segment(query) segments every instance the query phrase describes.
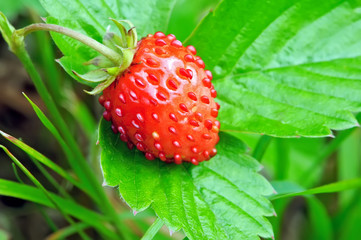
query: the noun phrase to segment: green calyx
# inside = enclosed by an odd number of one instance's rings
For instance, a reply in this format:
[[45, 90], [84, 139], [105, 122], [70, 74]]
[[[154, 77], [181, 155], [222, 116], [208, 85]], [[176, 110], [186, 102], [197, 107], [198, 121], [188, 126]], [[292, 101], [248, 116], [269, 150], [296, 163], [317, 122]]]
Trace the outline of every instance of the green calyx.
[[[115, 63], [110, 59], [103, 55], [98, 56], [83, 64], [86, 65], [94, 65], [100, 68], [82, 75], [77, 73], [73, 71], [74, 74], [81, 79], [88, 82], [99, 83], [92, 91], [84, 91], [93, 95], [101, 92], [113, 82], [116, 78], [119, 75], [129, 67], [133, 59], [136, 50], [137, 44], [137, 35], [136, 30], [132, 23], [128, 21], [124, 20], [118, 21], [114, 19], [111, 19], [115, 24], [119, 30], [120, 36], [112, 32], [106, 32], [103, 38], [103, 45], [111, 49], [119, 55], [119, 60], [121, 61]], [[124, 26], [123, 23], [127, 23], [130, 27], [128, 31]]]
[[[135, 28], [131, 22], [126, 20], [119, 20], [111, 19], [118, 29], [120, 33], [119, 35], [112, 32], [106, 32], [103, 38], [103, 43], [100, 43], [93, 39], [83, 34], [61, 26], [50, 24], [40, 23], [32, 24], [21, 29], [16, 30], [8, 21], [4, 15], [0, 11], [0, 31], [6, 41], [9, 45], [12, 52], [16, 53], [19, 49], [24, 47], [24, 37], [29, 34], [35, 31], [53, 31], [67, 36], [77, 40], [88, 46], [101, 54], [85, 63], [85, 65], [94, 65], [99, 68], [84, 74], [80, 74], [73, 71], [74, 75], [87, 82], [98, 83], [98, 85], [91, 91], [85, 91], [88, 93], [93, 95], [101, 92], [113, 82], [116, 78], [130, 66], [137, 48], [137, 33]], [[125, 24], [129, 25], [129, 30], [123, 25]]]

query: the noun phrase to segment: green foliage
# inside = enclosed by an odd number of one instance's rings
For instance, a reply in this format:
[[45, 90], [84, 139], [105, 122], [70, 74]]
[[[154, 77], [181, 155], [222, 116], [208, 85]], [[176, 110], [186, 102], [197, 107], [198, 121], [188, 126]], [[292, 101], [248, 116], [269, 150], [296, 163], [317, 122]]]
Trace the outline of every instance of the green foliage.
[[[223, 0], [216, 6], [217, 1], [163, 0], [142, 1], [138, 0], [40, 0], [49, 15], [45, 22], [61, 25], [83, 33], [100, 42], [108, 27], [113, 32], [116, 28], [108, 18], [131, 20], [135, 24], [140, 37], [159, 31], [176, 34], [188, 44], [193, 44], [214, 76], [213, 80], [221, 107], [219, 119], [222, 124], [217, 156], [208, 162], [203, 162], [199, 166], [166, 164], [158, 160], [148, 162], [138, 150], [130, 151], [110, 129], [110, 122], [101, 121], [99, 131], [104, 184], [118, 188], [121, 196], [136, 214], [151, 207], [159, 217], [145, 234], [145, 239], [153, 238], [164, 222], [171, 231], [183, 230], [189, 239], [249, 239], [270, 238], [274, 236], [271, 224], [265, 218], [276, 214], [267, 196], [272, 200], [280, 217], [271, 219], [277, 239], [281, 237], [280, 225], [292, 197], [305, 196], [310, 232], [304, 234], [310, 239], [358, 239], [361, 219], [360, 190], [361, 184], [359, 159], [360, 131], [346, 130], [337, 134], [335, 139], [285, 139], [269, 137], [288, 137], [305, 136], [310, 137], [333, 136], [332, 130], [341, 130], [360, 125], [353, 114], [361, 110], [361, 2], [356, 0], [322, 0], [317, 2], [306, 0], [239, 1]], [[10, 135], [0, 132], [6, 138], [25, 152], [38, 164], [43, 164], [86, 193], [99, 208], [100, 214], [85, 208], [67, 196], [61, 197], [49, 192], [39, 183], [36, 188], [0, 178], [0, 195], [20, 198], [58, 209], [81, 221], [58, 232], [59, 236], [68, 236], [80, 230], [80, 237], [83, 228], [94, 227], [104, 239], [135, 239], [134, 234], [127, 229], [112, 207], [92, 172], [57, 108], [57, 104], [64, 104], [92, 143], [96, 126], [87, 107], [71, 94], [56, 93], [56, 88], [61, 84], [58, 78], [52, 89], [52, 95], [70, 98], [55, 104], [25, 50], [21, 49], [15, 52], [25, 66], [50, 112], [50, 119], [29, 99], [30, 104], [41, 121], [59, 143], [75, 176], [68, 172], [34, 149]], [[83, 74], [94, 68], [82, 64], [97, 56], [95, 51], [74, 40], [56, 33], [51, 33], [54, 41], [64, 55], [58, 62], [76, 80], [94, 88], [94, 83], [86, 83], [72, 72]], [[321, 182], [321, 176], [328, 159], [341, 146], [337, 159], [338, 171], [333, 183]], [[334, 217], [328, 213], [324, 203], [311, 195], [339, 192], [338, 212]], [[14, 30], [3, 14], [0, 14], [0, 29], [9, 46], [15, 45], [11, 36]], [[273, 188], [259, 172], [261, 165], [255, 159], [264, 159], [265, 169], [262, 173], [277, 181], [272, 184], [279, 194], [273, 195]], [[17, 9], [18, 0], [4, 8], [0, 5], [0, 9], [11, 16], [11, 9]], [[239, 139], [244, 139], [253, 149], [253, 158], [249, 156], [246, 144]], [[245, 133], [266, 133], [260, 138]], [[197, 21], [208, 12], [208, 14], [194, 30]], [[92, 145], [91, 151], [96, 155], [97, 147]], [[55, 67], [49, 75], [54, 79]]]
[[130, 151], [124, 143], [113, 132], [109, 131], [110, 123], [105, 121], [101, 121], [100, 128], [100, 144], [102, 148], [101, 162], [106, 185], [117, 186], [121, 195], [133, 210], [139, 212], [151, 206], [168, 227], [174, 231], [183, 228], [188, 237], [192, 239], [223, 239], [227, 238], [246, 239], [256, 239], [258, 235], [268, 238], [272, 236], [271, 227], [264, 217], [273, 215], [273, 209], [269, 202], [262, 195], [272, 195], [272, 188], [262, 176], [256, 173], [261, 167], [255, 160], [245, 154], [245, 145], [239, 140], [226, 134], [222, 133], [218, 154], [211, 161], [202, 163], [198, 166], [166, 164], [158, 160], [154, 161], [146, 161], [143, 154], [138, 151]]
[[332, 134], [330, 129], [344, 129], [359, 125], [351, 113], [361, 110], [360, 56], [361, 16], [359, 11], [360, 3], [355, 1], [323, 0], [318, 2], [293, 0], [261, 1], [245, 0], [241, 1], [224, 1], [205, 18], [186, 43], [195, 45], [206, 64], [213, 72], [215, 76], [214, 83], [218, 92], [218, 98], [222, 106], [220, 117], [224, 129], [262, 133], [275, 136], [326, 136]]
[[[94, 1], [88, 1], [84, 0], [76, 1], [68, 0], [64, 1], [40, 0], [42, 4], [51, 16], [47, 18], [47, 22], [61, 25], [78, 31], [92, 37], [101, 42], [108, 26], [112, 32], [116, 30], [109, 18], [120, 20], [124, 19], [132, 21], [137, 28], [138, 36], [142, 37], [151, 32], [167, 30], [168, 23], [172, 9], [176, 1], [174, 0], [141, 1], [127, 0], [122, 2], [109, 0], [105, 1], [98, 0]], [[82, 74], [90, 69], [82, 64], [95, 57], [95, 52], [82, 44], [70, 38], [57, 34], [52, 34], [54, 40], [57, 45], [65, 56], [60, 59], [59, 62], [69, 74], [77, 80], [92, 87], [95, 85], [82, 81], [73, 74], [72, 70]]]
[[[104, 231], [103, 222], [105, 221], [104, 217], [95, 212], [91, 211], [80, 205], [71, 201], [64, 199], [60, 197], [55, 194], [49, 193], [51, 197], [55, 202], [63, 210], [68, 214], [77, 218], [94, 227], [113, 239], [114, 239], [114, 235], [112, 238], [111, 232]], [[2, 179], [0, 179], [0, 195], [7, 196], [15, 197], [34, 202], [47, 206], [55, 208], [54, 204], [45, 195], [42, 190], [26, 185]]]
[[17, 17], [18, 14], [24, 11], [25, 11], [26, 8], [33, 9], [38, 13], [40, 14], [44, 14], [44, 10], [41, 6], [38, 0], [13, 0], [11, 1], [0, 1], [0, 11], [2, 11], [8, 18], [8, 19], [12, 20]]

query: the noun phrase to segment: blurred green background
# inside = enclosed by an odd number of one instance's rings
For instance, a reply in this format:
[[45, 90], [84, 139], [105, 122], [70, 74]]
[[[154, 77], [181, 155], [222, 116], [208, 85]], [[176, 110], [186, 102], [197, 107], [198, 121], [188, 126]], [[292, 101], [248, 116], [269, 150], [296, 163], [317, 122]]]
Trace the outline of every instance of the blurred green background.
[[[290, 189], [307, 189], [333, 182], [349, 179], [361, 176], [361, 155], [360, 151], [361, 141], [361, 130], [356, 128], [334, 133], [336, 138], [307, 138], [290, 139], [268, 138], [269, 145], [262, 160], [264, 167], [262, 174], [270, 181], [278, 192]], [[276, 239], [292, 240], [311, 239], [338, 239], [357, 240], [361, 239], [361, 190], [356, 189], [338, 193], [273, 200], [277, 216], [270, 219], [273, 225]], [[62, 159], [63, 155], [55, 141], [44, 128], [21, 93], [25, 92], [32, 100], [46, 112], [46, 110], [31, 81], [15, 56], [8, 51], [8, 47], [3, 39], [0, 40], [0, 129], [22, 139], [36, 149], [62, 166], [67, 167]], [[68, 121], [69, 125], [77, 139], [82, 145], [85, 152], [89, 151], [88, 146], [94, 137], [96, 125], [101, 115], [101, 110], [96, 98], [86, 95], [81, 86], [67, 76], [53, 60], [62, 56], [47, 33], [36, 33], [27, 38], [27, 49], [55, 99]], [[57, 211], [41, 207], [35, 204], [16, 199], [0, 196], [0, 239], [44, 239], [55, 230], [51, 222], [64, 227], [66, 223]], [[205, 0], [198, 1], [180, 0], [177, 4], [167, 33], [174, 33], [180, 40], [184, 40], [191, 32], [203, 16], [216, 6], [218, 1], [214, 0], [209, 1]], [[20, 0], [4, 1], [0, 2], [0, 8], [16, 28], [41, 21], [40, 16], [47, 16], [37, 0]], [[118, 201], [119, 207], [129, 219], [128, 225], [136, 236], [141, 236], [151, 223], [154, 215], [150, 210], [134, 217], [126, 205], [115, 196], [113, 201]], [[28, 160], [26, 155], [1, 138], [0, 143], [8, 147], [40, 180], [45, 179], [40, 171]], [[0, 150], [0, 178], [16, 180], [10, 159]], [[246, 142], [252, 151], [260, 138], [267, 138], [263, 136], [248, 134], [236, 135]], [[183, 239], [183, 234], [176, 234], [171, 237], [164, 228], [155, 239]], [[85, 196], [75, 190], [68, 189], [79, 202], [86, 206], [88, 201]], [[94, 161], [94, 169], [98, 168], [98, 163]], [[57, 191], [48, 186], [50, 190]]]

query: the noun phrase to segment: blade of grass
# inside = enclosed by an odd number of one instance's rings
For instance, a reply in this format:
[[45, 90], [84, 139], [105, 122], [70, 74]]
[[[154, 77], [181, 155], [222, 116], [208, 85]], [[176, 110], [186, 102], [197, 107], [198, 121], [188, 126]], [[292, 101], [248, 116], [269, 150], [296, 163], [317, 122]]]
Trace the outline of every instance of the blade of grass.
[[17, 56], [24, 66], [25, 69], [30, 76], [38, 92], [48, 109], [56, 125], [64, 138], [69, 145], [70, 148], [75, 157], [75, 164], [77, 165], [76, 169], [81, 169], [81, 171], [75, 173], [80, 177], [84, 177], [79, 180], [86, 182], [89, 182], [96, 196], [98, 196], [100, 200], [99, 207], [111, 218], [114, 225], [118, 232], [120, 237], [122, 237], [122, 224], [100, 184], [95, 177], [82, 154], [82, 152], [77, 144], [52, 98], [35, 67], [28, 53], [25, 48], [24, 35], [19, 35], [11, 25], [3, 14], [0, 11], [1, 21], [1, 31], [12, 52]]
[[141, 240], [152, 240], [157, 233], [163, 225], [165, 223], [158, 217], [148, 229], [145, 233]]
[[61, 176], [65, 179], [72, 183], [72, 184], [80, 189], [85, 190], [84, 187], [67, 172], [59, 166], [43, 155], [21, 141], [10, 135], [0, 130], [0, 134], [12, 143], [21, 149], [34, 159], [35, 159], [39, 162], [48, 167], [55, 172]]
[[59, 143], [69, 161], [68, 161], [70, 165], [78, 175], [83, 185], [87, 190], [87, 193], [92, 196], [95, 200], [99, 199], [94, 195], [94, 192], [92, 192], [92, 187], [89, 182], [90, 181], [86, 181], [87, 177], [83, 171], [79, 164], [76, 164], [77, 161], [75, 155], [73, 155], [69, 146], [62, 137], [59, 132], [51, 122], [40, 109], [35, 103], [30, 100], [25, 93], [22, 93], [31, 105], [36, 114], [45, 127], [50, 131]]
[[[153, 238], [153, 239], [160, 240], [168, 240], [177, 239], [181, 239], [182, 235], [183, 236], [185, 235], [181, 232], [177, 232], [171, 235], [170, 236], [168, 230], [166, 230], [167, 228], [162, 229], [162, 227]], [[151, 224], [149, 223], [148, 219], [144, 219], [136, 218], [135, 217], [134, 222], [141, 231], [145, 233], [149, 228]]]
[[[0, 148], [2, 148], [5, 152], [12, 160], [33, 183], [37, 188], [39, 188], [52, 203], [55, 207], [64, 217], [69, 224], [72, 225], [75, 223], [73, 219], [55, 202], [49, 193], [45, 188], [31, 173], [5, 146], [1, 145], [0, 144]], [[85, 233], [78, 229], [78, 233], [82, 239], [87, 240], [91, 239], [85, 234]]]
[[55, 187], [64, 198], [68, 199], [73, 201], [73, 199], [61, 185], [56, 181], [42, 165], [36, 160], [30, 156], [29, 156], [32, 161], [49, 182], [51, 185]]
[[75, 224], [61, 229], [49, 235], [46, 239], [46, 240], [50, 240], [65, 239], [76, 233], [78, 228], [79, 229], [84, 230], [90, 227], [90, 225], [86, 223], [82, 222], [78, 223], [75, 223]]
[[[76, 168], [76, 172], [80, 172], [79, 178], [82, 177], [84, 183], [86, 183], [89, 190], [95, 190], [88, 192], [98, 205], [107, 215], [111, 217], [114, 224], [117, 229], [119, 235], [123, 237], [124, 226], [122, 224], [105, 193], [102, 188], [95, 176], [91, 171], [84, 157], [77, 147], [74, 157], [69, 150], [69, 145], [62, 138], [58, 131], [41, 110], [24, 94], [24, 95], [30, 103], [39, 118], [43, 123], [56, 138], [63, 147], [65, 152], [69, 154], [70, 160], [70, 164]], [[79, 165], [74, 165], [75, 162], [82, 164]]]
[[356, 178], [354, 179], [346, 180], [333, 183], [314, 188], [308, 190], [290, 193], [281, 194], [275, 195], [270, 197], [271, 200], [275, 200], [275, 199], [291, 197], [298, 196], [311, 195], [315, 194], [328, 193], [338, 192], [351, 189], [360, 188], [361, 186], [361, 178]]
[[[57, 231], [58, 229], [56, 225], [48, 215], [43, 209], [40, 205], [36, 204], [35, 204], [41, 214], [44, 218], [46, 222], [52, 231]], [[15, 163], [12, 163], [12, 167], [14, 172], [14, 174], [17, 180], [22, 184], [24, 184], [24, 183], [20, 177], [16, 167]]]
[[[53, 120], [60, 131], [68, 143], [72, 153], [79, 151], [78, 146], [58, 109], [53, 99], [47, 89], [35, 67], [31, 59], [26, 50], [23, 42], [15, 42], [12, 46], [12, 50], [22, 63], [25, 69], [30, 76], [38, 92], [45, 104], [52, 117]], [[74, 169], [79, 177], [82, 181], [86, 182], [87, 179], [84, 175], [84, 171], [80, 169], [87, 163], [81, 163], [82, 159], [77, 159], [74, 157], [75, 161], [71, 164], [76, 166]]]
[[[88, 209], [79, 204], [75, 203], [56, 195], [57, 194], [50, 193], [49, 194], [57, 205], [58, 205], [68, 214], [88, 224], [96, 229], [106, 237], [105, 239], [120, 239], [117, 235], [109, 229], [105, 223], [108, 219], [103, 216]], [[3, 179], [0, 179], [0, 195], [18, 198], [36, 203], [53, 208], [55, 208], [54, 204], [47, 198], [41, 190], [31, 186], [26, 185]]]

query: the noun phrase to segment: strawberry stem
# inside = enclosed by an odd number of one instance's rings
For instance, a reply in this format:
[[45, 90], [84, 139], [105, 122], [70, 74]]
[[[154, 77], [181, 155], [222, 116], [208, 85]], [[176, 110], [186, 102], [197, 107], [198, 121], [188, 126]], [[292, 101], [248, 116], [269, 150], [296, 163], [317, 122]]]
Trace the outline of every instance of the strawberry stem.
[[36, 31], [50, 31], [60, 33], [67, 36], [77, 40], [95, 50], [113, 62], [119, 66], [123, 63], [123, 57], [119, 54], [113, 50], [93, 39], [81, 33], [75, 31], [68, 28], [52, 24], [36, 23], [37, 24], [32, 24], [21, 29], [15, 31], [14, 34], [18, 35], [18, 37], [24, 37], [29, 34]]

